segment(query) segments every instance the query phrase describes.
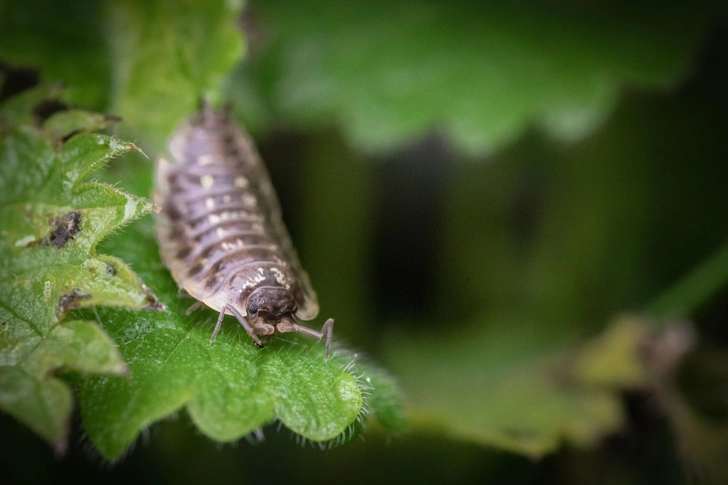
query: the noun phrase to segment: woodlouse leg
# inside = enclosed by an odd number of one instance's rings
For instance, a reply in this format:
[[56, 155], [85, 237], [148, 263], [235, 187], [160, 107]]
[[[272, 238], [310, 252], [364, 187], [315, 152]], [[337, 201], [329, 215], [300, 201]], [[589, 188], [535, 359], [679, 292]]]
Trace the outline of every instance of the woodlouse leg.
[[320, 341], [326, 335], [326, 355], [325, 359], [328, 360], [330, 352], [330, 346], [332, 338], [334, 320], [333, 318], [329, 318], [322, 327], [321, 331], [317, 331], [313, 329], [293, 323], [282, 322], [277, 325], [277, 329], [281, 332], [288, 332], [295, 331], [315, 338]]
[[233, 314], [249, 335], [253, 340], [256, 346], [262, 349], [263, 345], [262, 342], [257, 336], [254, 329], [250, 325], [247, 321], [244, 316], [241, 315], [235, 307], [227, 305], [223, 307], [219, 321], [220, 322], [222, 321], [222, 317], [226, 308], [229, 308]]
[[197, 301], [188, 308], [185, 313], [186, 315], [190, 315], [190, 314], [203, 306], [203, 304], [201, 301]]
[[216, 325], [210, 340], [211, 343], [215, 341], [217, 335], [221, 327], [222, 321], [226, 311], [227, 305], [226, 305], [222, 307], [221, 312], [216, 323]]

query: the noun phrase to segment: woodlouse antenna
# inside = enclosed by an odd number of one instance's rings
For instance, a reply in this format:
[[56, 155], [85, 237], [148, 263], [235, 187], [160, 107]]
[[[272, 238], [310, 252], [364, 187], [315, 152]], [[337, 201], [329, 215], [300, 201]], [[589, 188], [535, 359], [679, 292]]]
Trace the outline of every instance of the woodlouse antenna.
[[215, 122], [215, 114], [213, 109], [211, 105], [207, 100], [207, 99], [201, 96], [198, 102], [198, 107], [197, 124], [204, 126], [213, 126]]
[[329, 359], [332, 337], [334, 320], [333, 318], [329, 318], [322, 327], [321, 331], [317, 331], [308, 327], [292, 323], [282, 322], [277, 325], [277, 329], [281, 332], [298, 332], [315, 338], [320, 341], [326, 335], [326, 354], [325, 361]]
[[234, 107], [234, 102], [232, 99], [228, 99], [224, 104], [221, 111], [221, 116], [225, 121], [229, 122], [231, 119], [232, 112]]

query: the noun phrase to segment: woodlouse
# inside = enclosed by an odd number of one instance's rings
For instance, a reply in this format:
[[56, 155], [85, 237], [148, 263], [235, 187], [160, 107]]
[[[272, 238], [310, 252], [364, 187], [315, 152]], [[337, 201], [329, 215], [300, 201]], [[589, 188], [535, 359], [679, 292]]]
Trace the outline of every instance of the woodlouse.
[[321, 340], [326, 335], [326, 356], [328, 360], [334, 319], [328, 319], [320, 332], [298, 324], [296, 319], [311, 320], [317, 316], [319, 309], [316, 295], [302, 267], [282, 219], [279, 202], [267, 171], [252, 141], [237, 124], [231, 121], [227, 111], [216, 113], [203, 101], [196, 117], [180, 126], [174, 134], [168, 146], [171, 158], [160, 157], [157, 161], [154, 201], [161, 209], [157, 217], [156, 232], [163, 261], [180, 287], [197, 300], [188, 312], [204, 304], [220, 313], [210, 341], [214, 341], [226, 314], [234, 315], [258, 347], [263, 347], [258, 335], [297, 331]]

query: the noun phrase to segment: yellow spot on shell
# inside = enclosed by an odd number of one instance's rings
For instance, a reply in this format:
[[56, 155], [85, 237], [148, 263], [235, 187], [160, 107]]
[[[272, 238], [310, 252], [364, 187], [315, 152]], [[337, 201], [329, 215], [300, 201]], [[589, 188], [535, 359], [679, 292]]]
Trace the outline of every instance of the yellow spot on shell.
[[220, 218], [218, 215], [214, 214], [210, 214], [209, 216], [208, 214], [208, 220], [211, 224], [215, 224], [219, 222], [220, 222]]
[[206, 203], [206, 207], [209, 211], [210, 210], [214, 209], [215, 203], [214, 199], [210, 197], [211, 198], [207, 198], [205, 202]]
[[242, 176], [237, 176], [234, 181], [234, 185], [237, 187], [244, 188], [248, 187], [249, 184], [248, 179]]
[[199, 157], [198, 156], [197, 163], [198, 165], [203, 166], [207, 165], [212, 164], [214, 160], [212, 156], [210, 155], [203, 155]]
[[246, 194], [242, 196], [242, 202], [246, 205], [253, 207], [256, 207], [257, 203], [257, 199], [253, 196], [249, 194]]
[[224, 204], [225, 203], [229, 203], [231, 200], [231, 199], [230, 195], [225, 195], [223, 199]]
[[287, 281], [287, 279], [280, 269], [276, 267], [271, 267], [270, 270], [273, 274], [276, 281], [281, 285], [288, 289], [290, 288], [290, 284]]
[[216, 231], [216, 233], [218, 238], [223, 238], [225, 234], [225, 230], [223, 228], [219, 227], [218, 227]]
[[208, 188], [212, 186], [214, 182], [213, 176], [209, 175], [205, 175], [200, 178], [200, 183], [204, 188]]

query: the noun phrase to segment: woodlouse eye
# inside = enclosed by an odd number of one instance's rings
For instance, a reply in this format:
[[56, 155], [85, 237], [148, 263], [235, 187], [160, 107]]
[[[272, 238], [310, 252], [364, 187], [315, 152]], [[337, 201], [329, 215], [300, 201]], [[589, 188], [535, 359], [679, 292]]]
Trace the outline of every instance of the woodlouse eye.
[[296, 305], [295, 304], [292, 310], [292, 314], [296, 314], [296, 313], [298, 310], [298, 306]]
[[256, 315], [258, 312], [258, 307], [252, 302], [251, 301], [248, 305], [248, 313], [251, 315]]

